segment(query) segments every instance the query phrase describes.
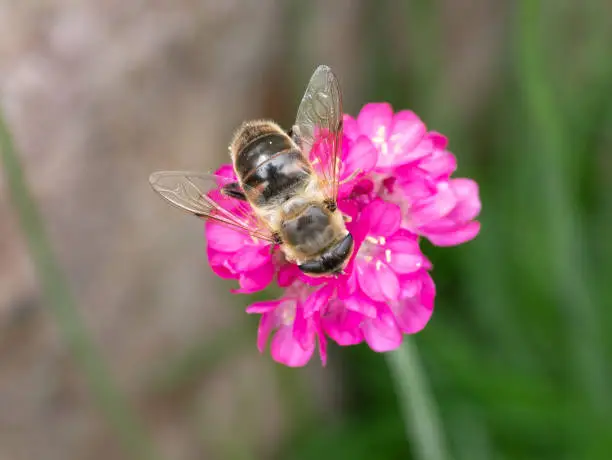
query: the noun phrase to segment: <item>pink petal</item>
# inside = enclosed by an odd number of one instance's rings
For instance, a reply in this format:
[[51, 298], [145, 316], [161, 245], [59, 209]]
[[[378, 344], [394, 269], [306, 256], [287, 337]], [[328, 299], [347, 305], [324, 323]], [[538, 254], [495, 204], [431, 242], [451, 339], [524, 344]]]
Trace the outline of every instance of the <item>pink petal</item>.
[[335, 285], [332, 283], [330, 283], [319, 289], [310, 295], [303, 303], [303, 311], [305, 318], [311, 318], [315, 313], [320, 311], [327, 304], [335, 289]]
[[[412, 149], [396, 155], [389, 154], [382, 150], [379, 155], [376, 169], [384, 173], [388, 171], [388, 169], [397, 167], [409, 164], [413, 166], [415, 162], [430, 155], [433, 150], [433, 144], [429, 139], [425, 138]], [[387, 147], [389, 150], [391, 147]]]
[[369, 223], [369, 234], [376, 237], [383, 236], [389, 236], [396, 232], [400, 225], [401, 221], [401, 211], [398, 205], [386, 202], [380, 199], [377, 199], [368, 205], [363, 211], [363, 219]]
[[419, 200], [428, 199], [437, 192], [437, 185], [421, 170], [412, 165], [405, 165], [396, 169], [397, 176], [400, 181], [399, 185], [393, 188], [403, 195], [404, 200], [408, 203], [418, 202]]
[[293, 283], [294, 281], [301, 273], [299, 269], [296, 264], [290, 263], [286, 263], [281, 265], [278, 271], [277, 278], [277, 282], [280, 287], [287, 287]]
[[423, 285], [423, 277], [422, 273], [427, 273], [424, 269], [421, 272], [408, 275], [404, 275], [400, 276], [400, 284], [401, 288], [400, 299], [411, 298], [420, 295]]
[[373, 191], [374, 187], [374, 183], [369, 179], [361, 178], [354, 184], [350, 183], [345, 186], [341, 186], [340, 190], [343, 194], [342, 197], [365, 195], [369, 195]]
[[293, 337], [300, 345], [303, 349], [307, 349], [309, 346], [309, 342], [312, 338], [312, 328], [308, 321], [304, 315], [303, 308], [296, 308], [292, 331]]
[[412, 149], [418, 144], [426, 133], [426, 127], [419, 117], [414, 112], [407, 110], [403, 110], [396, 113], [393, 119], [391, 134], [388, 139], [390, 143], [395, 145], [402, 149]]
[[326, 367], [327, 361], [327, 340], [319, 323], [317, 327], [317, 337], [319, 345], [319, 354], [322, 365]]
[[314, 333], [312, 339], [305, 350], [293, 336], [292, 327], [281, 327], [273, 337], [271, 345], [271, 355], [275, 361], [291, 367], [301, 367], [307, 364], [314, 351], [315, 344]]
[[340, 306], [341, 311], [334, 315], [322, 318], [323, 329], [328, 336], [337, 343], [342, 346], [348, 346], [357, 344], [363, 342], [363, 334], [360, 327], [363, 317], [362, 315], [348, 310], [343, 310], [343, 306]]
[[375, 143], [381, 143], [386, 141], [390, 133], [393, 119], [393, 111], [391, 105], [387, 103], [369, 103], [364, 106], [357, 117], [357, 121], [362, 134], [366, 135]]
[[358, 282], [363, 292], [371, 299], [378, 302], [389, 301], [393, 301], [398, 299], [400, 288], [397, 276], [393, 270], [385, 263], [363, 263], [359, 262], [356, 266]]
[[223, 279], [236, 279], [237, 275], [225, 267], [221, 265], [212, 265], [211, 263], [211, 268], [214, 274], [218, 276]]
[[260, 320], [258, 329], [257, 338], [257, 345], [258, 349], [262, 354], [265, 349], [268, 338], [270, 333], [276, 324], [276, 318], [273, 312], [263, 314]]
[[374, 146], [366, 136], [360, 136], [352, 146], [342, 162], [343, 168], [341, 175], [341, 179], [346, 179], [353, 173], [358, 170], [364, 174], [370, 172], [376, 164], [378, 156], [378, 152]]
[[233, 279], [237, 278], [237, 274], [227, 266], [227, 253], [218, 252], [208, 246], [207, 251], [210, 266], [213, 272], [218, 276], [225, 279]]
[[228, 163], [229, 164], [224, 164], [215, 171], [215, 175], [230, 179], [231, 180], [237, 180], [234, 169], [232, 165]]
[[378, 167], [388, 167], [414, 161], [428, 154], [433, 149], [433, 144], [424, 144], [419, 148], [417, 148], [421, 143], [426, 132], [426, 127], [418, 117], [412, 111], [400, 111], [395, 115], [387, 141], [387, 153], [383, 151], [379, 157]]
[[425, 307], [424, 305], [420, 303], [418, 298], [416, 299], [407, 299], [401, 300], [398, 306], [393, 309], [396, 310], [396, 319], [399, 327], [404, 333], [411, 334], [418, 332], [424, 328], [432, 316], [433, 310]]
[[400, 291], [398, 278], [394, 271], [388, 265], [383, 263], [378, 265], [375, 270], [378, 276], [377, 277], [378, 281], [380, 284], [382, 292], [386, 300], [392, 301], [397, 299]]
[[438, 190], [436, 194], [429, 198], [421, 200], [411, 208], [409, 219], [411, 225], [417, 228], [421, 226], [426, 225], [438, 219], [445, 217], [455, 206], [457, 202], [455, 195], [446, 182], [443, 182], [438, 185]]
[[475, 218], [481, 212], [481, 202], [479, 196], [479, 189], [477, 183], [470, 179], [457, 178], [449, 181], [450, 186], [455, 195], [457, 200], [457, 204], [448, 217], [459, 222], [466, 222]]
[[435, 131], [430, 131], [427, 136], [433, 143], [433, 144], [436, 149], [446, 149], [446, 148], [448, 144], [448, 139], [442, 134]]
[[221, 224], [216, 223], [213, 221], [207, 221], [205, 229], [208, 245], [208, 247], [212, 248], [218, 251], [229, 253], [235, 252], [247, 245], [248, 245], [248, 238], [242, 233], [231, 229]]
[[435, 284], [432, 278], [428, 273], [424, 271], [422, 277], [421, 302], [425, 308], [433, 310], [436, 292]]
[[240, 274], [239, 279], [240, 289], [233, 290], [231, 292], [247, 294], [256, 292], [261, 290], [268, 286], [274, 277], [274, 265], [270, 262], [254, 270]]
[[276, 309], [280, 305], [281, 301], [277, 300], [272, 301], [266, 301], [256, 302], [248, 306], [245, 311], [249, 314], [262, 314], [270, 312]]
[[398, 325], [403, 332], [410, 334], [415, 333], [423, 329], [431, 317], [433, 312], [435, 293], [435, 286], [432, 279], [426, 271], [422, 271], [418, 279], [409, 281], [412, 286], [418, 287], [417, 291], [411, 293], [411, 295], [405, 295], [413, 289], [406, 290], [402, 289], [402, 297], [398, 303], [393, 305], [392, 309], [395, 314]]
[[416, 272], [423, 266], [423, 256], [420, 250], [418, 242], [415, 237], [404, 235], [397, 235], [387, 242], [386, 248], [389, 252], [390, 258], [390, 264], [396, 273], [405, 274]]
[[355, 312], [360, 314], [366, 317], [373, 318], [377, 318], [377, 310], [376, 305], [367, 298], [361, 295], [357, 296], [352, 296], [344, 300], [344, 305], [347, 310]]
[[272, 255], [270, 251], [270, 246], [251, 245], [243, 247], [240, 251], [236, 252], [231, 258], [231, 265], [236, 272], [247, 272], [258, 268], [267, 263], [271, 263], [272, 259]]
[[384, 308], [378, 319], [369, 319], [363, 323], [362, 328], [365, 340], [373, 351], [380, 352], [386, 352], [396, 349], [401, 345], [402, 339], [402, 334], [398, 327], [392, 314]]
[[329, 324], [331, 325], [326, 325], [326, 331], [327, 335], [339, 345], [342, 346], [347, 346], [356, 345], [363, 342], [364, 338], [363, 333], [360, 327], [356, 327], [352, 329], [347, 329], [339, 327], [333, 324]]
[[[357, 288], [357, 277], [356, 273], [354, 269], [354, 258], [348, 265], [346, 269], [348, 275], [340, 277], [337, 284], [337, 295], [339, 299], [344, 299], [353, 294]], [[356, 247], [356, 251], [358, 250]]]
[[421, 160], [418, 165], [422, 170], [426, 171], [434, 178], [448, 178], [456, 170], [457, 164], [455, 156], [451, 153], [441, 148], [435, 148], [432, 153]]
[[429, 232], [425, 235], [434, 245], [443, 247], [448, 246], [453, 246], [461, 244], [471, 240], [476, 237], [480, 230], [480, 223], [477, 221], [471, 221], [452, 231], [438, 234]]
[[343, 118], [343, 134], [350, 140], [356, 140], [361, 134], [361, 132], [357, 120], [350, 116], [345, 114]]

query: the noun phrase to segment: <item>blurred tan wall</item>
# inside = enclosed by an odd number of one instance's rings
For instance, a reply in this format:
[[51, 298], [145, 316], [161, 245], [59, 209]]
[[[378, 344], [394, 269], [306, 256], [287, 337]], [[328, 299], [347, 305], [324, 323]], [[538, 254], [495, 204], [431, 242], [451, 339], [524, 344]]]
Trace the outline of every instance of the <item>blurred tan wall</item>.
[[[212, 277], [206, 261], [202, 224], [164, 204], [148, 187], [148, 174], [157, 169], [213, 169], [227, 158], [226, 144], [235, 126], [248, 117], [277, 116], [289, 119], [298, 103], [296, 95], [317, 63], [332, 64], [342, 80], [348, 109], [355, 112], [366, 101], [353, 97], [362, 90], [366, 34], [361, 1], [312, 2], [312, 9], [295, 19], [296, 7], [282, 1], [146, 0], [49, 0], [44, 2], [0, 0], [0, 100], [19, 148], [29, 181], [47, 224], [50, 236], [93, 338], [101, 348], [116, 378], [147, 422], [159, 447], [168, 458], [223, 458], [226, 444], [239, 438], [262, 453], [271, 452], [289, 426], [279, 402], [279, 385], [271, 359], [256, 352], [254, 326], [243, 332], [243, 302], [228, 293], [232, 283], [222, 283]], [[105, 424], [67, 350], [43, 298], [0, 175], [0, 460], [125, 458], [110, 428]], [[193, 383], [176, 391], [156, 392], [155, 378], [173, 359], [232, 333], [245, 344], [212, 371], [196, 376]], [[484, 26], [474, 30], [472, 44], [481, 44], [468, 69], [487, 70], [494, 47]], [[327, 408], [331, 370], [323, 377], [316, 362], [308, 374], [321, 406]], [[472, 102], [465, 91], [481, 89], [481, 81], [465, 70], [457, 56], [447, 64], [466, 82], [459, 94]], [[404, 62], [405, 23], [394, 26], [399, 64]], [[301, 21], [299, 30], [294, 30], [288, 18]], [[491, 8], [492, 2], [481, 1], [479, 6]]]

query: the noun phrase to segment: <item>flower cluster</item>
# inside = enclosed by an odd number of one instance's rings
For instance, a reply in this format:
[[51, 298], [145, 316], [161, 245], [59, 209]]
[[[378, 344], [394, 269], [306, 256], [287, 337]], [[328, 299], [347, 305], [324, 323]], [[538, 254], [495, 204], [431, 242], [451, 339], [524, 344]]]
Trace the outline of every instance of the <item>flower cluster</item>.
[[[447, 149], [447, 139], [439, 133], [428, 131], [423, 122], [411, 111], [394, 112], [387, 103], [372, 103], [364, 106], [356, 119], [345, 114], [340, 176], [344, 182], [339, 191], [339, 209], [351, 218], [347, 226], [355, 241], [354, 253], [344, 273], [335, 277], [312, 278], [302, 274], [296, 265], [285, 262], [281, 251], [271, 251], [269, 245], [211, 221], [207, 223], [208, 257], [214, 273], [224, 278], [236, 279], [240, 287], [236, 292], [251, 293], [264, 289], [275, 280], [284, 293], [278, 300], [253, 303], [246, 312], [261, 315], [257, 341], [260, 352], [264, 350], [271, 333], [271, 353], [274, 360], [289, 366], [303, 366], [309, 361], [317, 345], [322, 363], [326, 362], [326, 343], [329, 338], [342, 346], [366, 342], [372, 350], [382, 353], [399, 347], [403, 335], [419, 332], [432, 316], [435, 294], [435, 285], [429, 273], [433, 266], [420, 250], [419, 241], [422, 236], [438, 247], [457, 245], [472, 239], [479, 233], [480, 225], [475, 219], [481, 208], [477, 184], [470, 179], [450, 178], [456, 168], [456, 159]], [[223, 175], [234, 173], [228, 165], [219, 170]]]

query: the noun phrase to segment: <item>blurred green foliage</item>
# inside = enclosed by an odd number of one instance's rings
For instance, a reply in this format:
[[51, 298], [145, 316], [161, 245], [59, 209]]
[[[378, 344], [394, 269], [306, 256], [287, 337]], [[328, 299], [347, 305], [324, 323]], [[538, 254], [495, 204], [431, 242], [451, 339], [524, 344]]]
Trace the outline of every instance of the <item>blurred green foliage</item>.
[[[398, 55], [388, 33], [389, 3], [372, 3], [367, 9], [368, 90], [362, 102], [386, 100], [398, 108], [411, 108], [421, 115], [430, 128], [446, 133], [459, 163], [458, 176], [471, 176], [480, 183], [483, 206], [481, 235], [472, 243], [456, 248], [423, 248], [433, 262], [438, 292], [435, 315], [426, 329], [415, 337], [437, 399], [453, 459], [608, 459], [612, 454], [612, 427], [610, 383], [610, 349], [612, 250], [611, 238], [612, 196], [606, 183], [612, 175], [612, 54], [612, 10], [603, 2], [542, 2], [527, 0], [505, 3], [504, 45], [495, 74], [500, 77], [474, 117], [463, 117], [458, 108], [439, 104], [454, 84], [442, 71], [441, 47], [445, 38], [441, 20], [440, 2], [406, 1], [407, 37], [415, 51], [408, 66], [398, 65]], [[332, 354], [332, 361], [342, 360], [347, 405], [340, 421], [321, 421], [299, 428], [278, 459], [409, 459], [414, 448], [406, 441], [394, 390], [384, 359], [363, 346]]]

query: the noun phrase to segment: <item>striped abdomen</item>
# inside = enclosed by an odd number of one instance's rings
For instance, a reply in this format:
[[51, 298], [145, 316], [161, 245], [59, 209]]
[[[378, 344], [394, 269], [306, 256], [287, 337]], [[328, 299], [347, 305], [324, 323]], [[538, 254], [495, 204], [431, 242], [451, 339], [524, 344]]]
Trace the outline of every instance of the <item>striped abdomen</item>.
[[301, 152], [286, 134], [282, 131], [270, 130], [239, 146], [234, 156], [234, 167], [243, 187], [247, 199], [253, 204], [260, 207], [278, 206], [293, 196], [296, 192], [304, 189], [311, 175], [311, 167], [304, 158]]

